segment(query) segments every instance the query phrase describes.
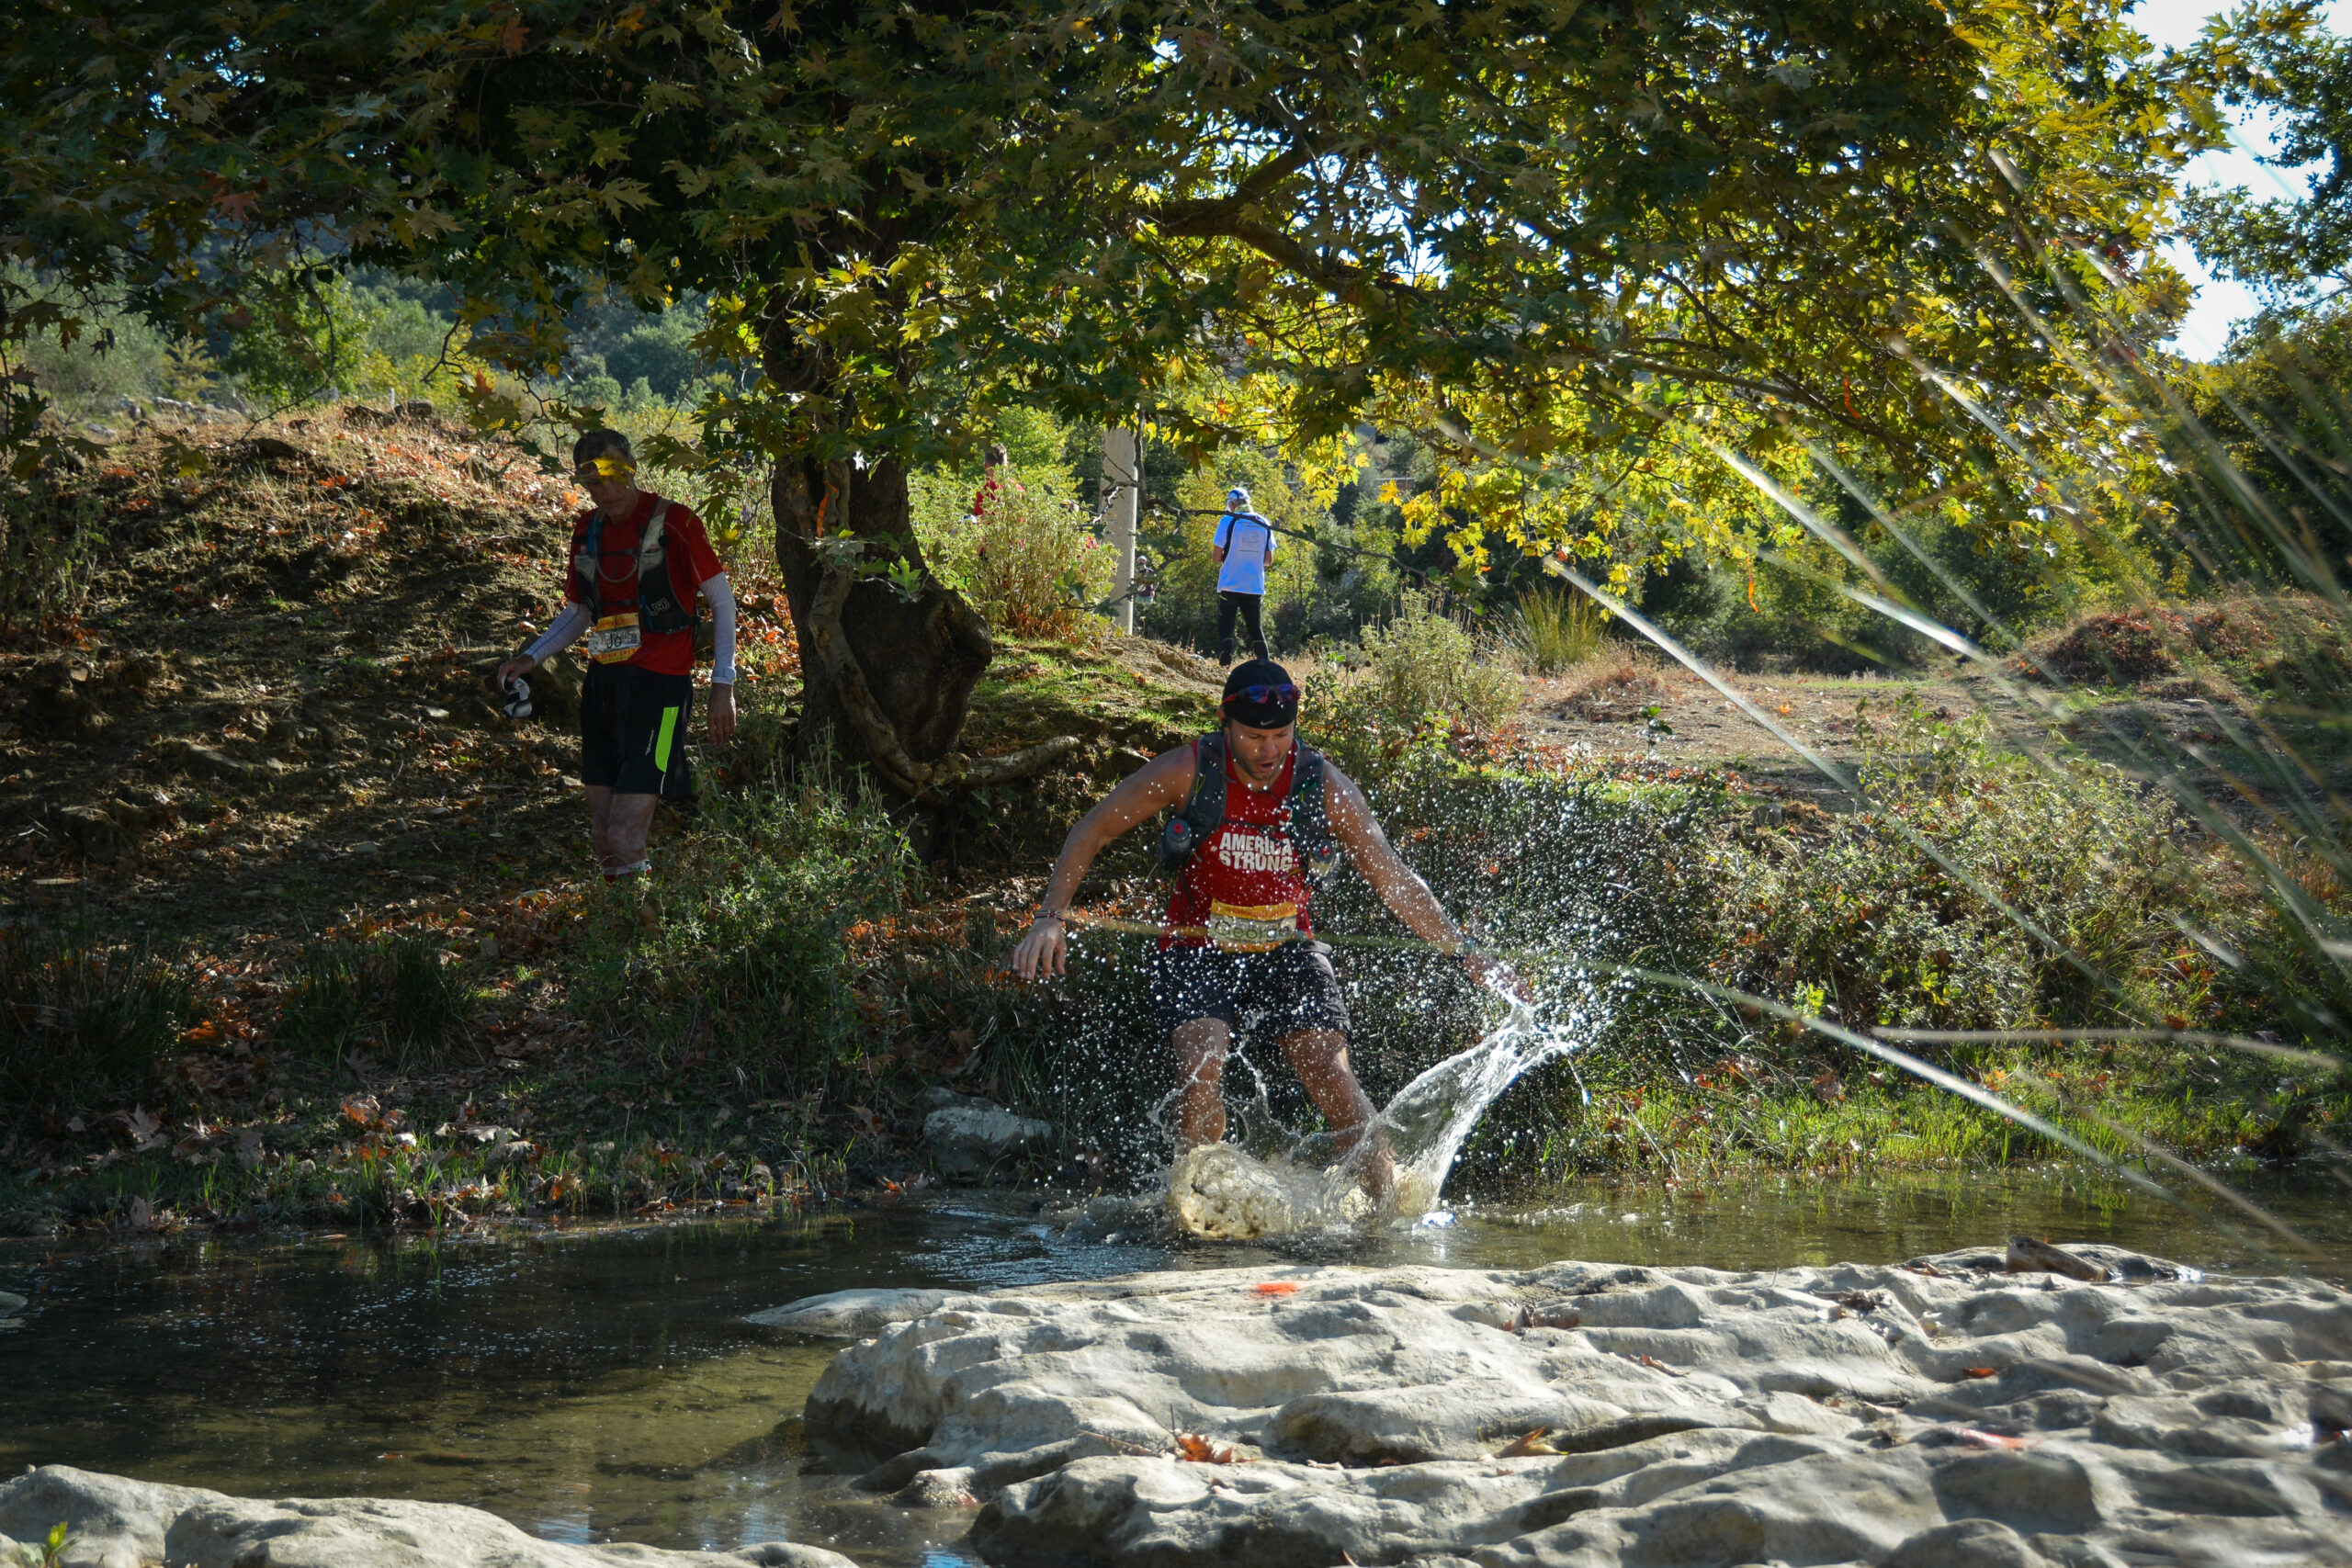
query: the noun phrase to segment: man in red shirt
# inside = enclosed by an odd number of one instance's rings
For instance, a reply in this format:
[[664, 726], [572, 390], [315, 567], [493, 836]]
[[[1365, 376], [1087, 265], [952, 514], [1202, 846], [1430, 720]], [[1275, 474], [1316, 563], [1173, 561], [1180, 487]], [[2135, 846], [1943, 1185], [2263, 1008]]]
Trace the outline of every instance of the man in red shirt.
[[[1361, 1140], [1377, 1114], [1347, 1059], [1348, 1017], [1326, 945], [1313, 941], [1309, 907], [1317, 861], [1327, 869], [1341, 849], [1408, 928], [1434, 945], [1466, 950], [1468, 943], [1422, 880], [1396, 856], [1353, 781], [1295, 739], [1299, 691], [1283, 667], [1261, 658], [1233, 669], [1225, 686], [1220, 731], [1164, 753], [1119, 784], [1069, 834], [1032, 926], [1015, 950], [1012, 964], [1025, 978], [1066, 973], [1067, 945], [1063, 919], [1092, 860], [1109, 841], [1165, 809], [1196, 830], [1164, 834], [1162, 859], [1182, 863], [1151, 972], [1157, 1025], [1172, 1040], [1179, 1073], [1177, 1131], [1182, 1146], [1221, 1142], [1227, 1130], [1220, 1072], [1244, 1010], [1265, 1013], [1281, 1047], [1346, 1152]], [[1375, 1201], [1385, 1201], [1394, 1179], [1394, 1157], [1383, 1143], [1363, 1162], [1363, 1184]], [[1203, 762], [1218, 764], [1223, 809], [1198, 809]], [[1516, 987], [1507, 968], [1465, 950], [1473, 974]]]
[[697, 595], [710, 604], [714, 621], [714, 652], [707, 725], [714, 744], [727, 740], [737, 724], [733, 694], [736, 616], [731, 590], [699, 518], [686, 507], [635, 487], [635, 463], [628, 439], [616, 431], [595, 429], [574, 443], [574, 473], [594, 505], [575, 521], [568, 558], [566, 607], [543, 635], [497, 671], [502, 689], [586, 635], [589, 667], [582, 693], [582, 777], [591, 811], [594, 844], [607, 882], [647, 872], [646, 838], [658, 797], [691, 793], [683, 735], [692, 706]]
[[989, 445], [985, 453], [982, 481], [976, 491], [968, 514], [975, 519], [986, 519], [992, 502], [1008, 484], [1000, 472], [1009, 465], [1008, 450], [1001, 443]]

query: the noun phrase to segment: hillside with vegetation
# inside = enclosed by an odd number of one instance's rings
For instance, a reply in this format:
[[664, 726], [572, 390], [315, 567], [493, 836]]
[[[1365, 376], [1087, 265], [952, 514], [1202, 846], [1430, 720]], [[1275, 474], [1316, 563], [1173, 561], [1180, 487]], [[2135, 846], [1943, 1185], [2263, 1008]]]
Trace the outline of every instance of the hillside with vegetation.
[[[1108, 630], [1080, 578], [1095, 546], [1053, 429], [1022, 473], [1033, 502], [977, 524], [955, 504], [967, 479], [944, 472], [921, 525], [942, 558], [1077, 563], [967, 582], [1002, 627], [968, 730], [989, 752], [1072, 734], [1082, 748], [1049, 774], [966, 798], [939, 829], [789, 754], [799, 674], [790, 620], [755, 531], [718, 529], [744, 611], [745, 725], [729, 747], [695, 746], [700, 808], [657, 821], [657, 875], [642, 894], [611, 894], [595, 878], [571, 777], [577, 673], [566, 660], [534, 677], [535, 717], [509, 721], [489, 697], [486, 672], [555, 607], [570, 487], [414, 400], [396, 413], [350, 402], [259, 423], [157, 413], [10, 520], [12, 541], [46, 536], [57, 576], [0, 656], [6, 1038], [5, 1204], [15, 1226], [368, 1216], [406, 1223], [822, 1201], [929, 1179], [917, 1128], [930, 1088], [988, 1095], [1052, 1118], [1068, 1139], [1027, 1174], [1091, 1186], [1157, 1159], [1140, 956], [1131, 939], [1091, 938], [1067, 987], [1024, 988], [999, 968], [1068, 824], [1113, 781], [1208, 720], [1220, 672], [1193, 649]], [[2075, 728], [2021, 697], [1976, 717], [1984, 676], [1919, 663], [1860, 678], [1800, 665], [1727, 680], [1871, 780], [1887, 817], [1804, 776], [1713, 685], [1625, 642], [1587, 602], [1539, 587], [1490, 609], [1406, 586], [1387, 615], [1281, 649], [1307, 681], [1310, 734], [1368, 785], [1398, 842], [1450, 903], [1591, 1014], [1594, 1045], [1509, 1099], [1471, 1149], [1465, 1179], [1498, 1190], [1596, 1171], [1702, 1180], [1745, 1170], [2042, 1158], [1996, 1120], [1739, 1003], [1572, 970], [1578, 962], [1678, 975], [1888, 1032], [2091, 1027], [2136, 1020], [2293, 1042], [2313, 1037], [2286, 998], [2324, 990], [2221, 847], [2109, 760], [2030, 762]], [[2292, 1157], [2346, 1114], [2340, 1089], [2192, 1049], [2125, 1038], [2087, 1051], [2016, 1042], [1915, 1045], [2120, 1152], [2139, 1134], [2221, 1161]], [[2040, 664], [2120, 662], [2100, 703], [2159, 728], [2177, 704], [2208, 727], [2256, 719], [2287, 680], [2267, 648], [2332, 649], [2331, 617], [2259, 623], [2245, 604], [2188, 613], [2222, 657], [2191, 673], [2140, 647], [2129, 617], [2093, 616], [2034, 642]], [[1328, 925], [1342, 938], [1361, 1066], [1378, 1095], [1476, 1034], [1483, 1004], [1449, 963], [1389, 945], [1395, 927], [1347, 882]], [[1139, 841], [1120, 847], [1088, 888], [1092, 908], [1149, 919], [1157, 897]], [[1986, 894], [2057, 931], [2114, 981], [2105, 993], [2018, 934]]]

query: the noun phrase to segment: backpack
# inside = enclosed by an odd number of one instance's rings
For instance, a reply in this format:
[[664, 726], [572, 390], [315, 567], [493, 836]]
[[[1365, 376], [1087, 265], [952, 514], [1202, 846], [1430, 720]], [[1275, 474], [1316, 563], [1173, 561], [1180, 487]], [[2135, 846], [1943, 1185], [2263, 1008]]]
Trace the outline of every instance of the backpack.
[[[637, 552], [639, 629], [650, 636], [694, 630], [698, 622], [698, 598], [691, 593], [682, 604], [667, 563], [664, 522], [671, 502], [657, 497], [652, 513], [641, 535]], [[583, 581], [584, 594], [593, 615], [600, 616], [605, 613], [601, 598], [601, 535], [607, 520], [601, 509], [591, 514], [582, 551], [576, 568]]]

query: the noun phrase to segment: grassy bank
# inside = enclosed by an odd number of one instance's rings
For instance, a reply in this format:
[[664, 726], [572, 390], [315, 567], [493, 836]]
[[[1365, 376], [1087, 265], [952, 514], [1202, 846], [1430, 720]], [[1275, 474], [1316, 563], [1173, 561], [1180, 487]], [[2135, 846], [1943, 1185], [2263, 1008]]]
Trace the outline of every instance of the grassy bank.
[[[1498, 748], [1431, 747], [1387, 757], [1361, 736], [1338, 738], [1420, 867], [1453, 908], [1487, 911], [1487, 939], [1611, 969], [1590, 980], [1591, 1044], [1510, 1094], [1465, 1150], [1464, 1176], [1506, 1186], [1630, 1170], [1686, 1181], [1758, 1170], [1951, 1166], [2049, 1159], [2065, 1152], [2005, 1118], [1788, 1018], [1789, 1011], [1875, 1037], [2042, 1118], [2109, 1157], [2141, 1164], [2150, 1145], [2222, 1168], [2294, 1163], [2337, 1146], [2352, 1108], [2342, 1053], [2344, 972], [2238, 852], [2200, 829], [2163, 795], [2120, 769], [2062, 751], [2033, 757], [2000, 748], [1982, 719], [1954, 720], [1907, 699], [1859, 712], [1856, 769], [1868, 803], [1826, 812], [1741, 773], [1597, 760], [1566, 767]], [[2298, 896], [2337, 909], [2346, 894], [2303, 845], [2263, 842]], [[1359, 1046], [1400, 1081], [1432, 1058], [1414, 1042], [1425, 1014]], [[1625, 976], [1626, 969], [1680, 976], [1715, 987], [1714, 994]]]

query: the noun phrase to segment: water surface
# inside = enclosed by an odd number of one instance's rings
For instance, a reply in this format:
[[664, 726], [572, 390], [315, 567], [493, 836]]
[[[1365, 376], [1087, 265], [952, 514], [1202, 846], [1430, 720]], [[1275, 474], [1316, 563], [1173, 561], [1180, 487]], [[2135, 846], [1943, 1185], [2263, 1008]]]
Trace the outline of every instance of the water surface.
[[[820, 1219], [518, 1233], [455, 1239], [360, 1233], [235, 1239], [195, 1235], [134, 1245], [0, 1243], [0, 1288], [33, 1298], [17, 1328], [0, 1334], [0, 1473], [51, 1461], [249, 1495], [383, 1495], [477, 1505], [548, 1538], [719, 1549], [777, 1538], [834, 1546], [877, 1568], [976, 1562], [956, 1541], [969, 1516], [899, 1509], [852, 1488], [805, 1444], [794, 1416], [835, 1348], [743, 1325], [744, 1313], [857, 1284], [994, 1288], [1131, 1272], [1300, 1260], [1519, 1268], [1562, 1258], [1743, 1268], [1880, 1260], [1996, 1242], [2012, 1232], [2122, 1245], [2220, 1271], [2276, 1271], [2278, 1261], [2242, 1237], [2110, 1184], [2049, 1174], [1970, 1175], [1827, 1182], [1801, 1179], [1704, 1192], [1594, 1186], [1566, 1190], [1540, 1207], [1461, 1208], [1444, 1224], [1384, 1235], [1305, 1238], [1276, 1245], [1180, 1243], [1137, 1214], [1097, 1204], [1090, 1215], [1015, 1195], [976, 1196]], [[2340, 1280], [2352, 1270], [2352, 1196], [2332, 1182], [2265, 1191], [2263, 1197], [2324, 1249], [2316, 1271]]]

